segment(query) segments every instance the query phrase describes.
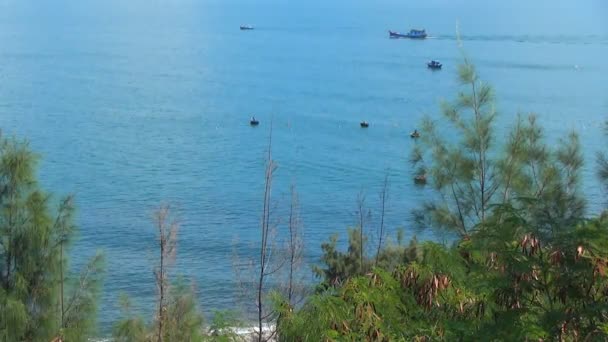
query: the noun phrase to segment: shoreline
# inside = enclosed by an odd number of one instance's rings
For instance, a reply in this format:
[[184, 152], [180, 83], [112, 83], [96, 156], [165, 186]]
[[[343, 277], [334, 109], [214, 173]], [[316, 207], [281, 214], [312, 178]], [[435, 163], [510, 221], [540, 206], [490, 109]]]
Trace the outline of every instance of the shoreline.
[[[252, 341], [256, 341], [257, 331], [257, 326], [246, 326], [244, 327], [231, 327], [225, 328], [220, 331], [221, 335], [225, 334], [234, 336], [237, 340], [245, 342]], [[264, 335], [268, 337], [272, 336], [276, 326], [273, 324], [269, 324], [265, 323], [262, 328]], [[93, 338], [89, 339], [89, 342], [112, 342], [115, 340], [111, 337], [100, 337], [98, 338]], [[273, 342], [278, 340], [274, 337], [271, 338], [266, 341]], [[210, 333], [209, 336], [219, 336], [212, 333]]]

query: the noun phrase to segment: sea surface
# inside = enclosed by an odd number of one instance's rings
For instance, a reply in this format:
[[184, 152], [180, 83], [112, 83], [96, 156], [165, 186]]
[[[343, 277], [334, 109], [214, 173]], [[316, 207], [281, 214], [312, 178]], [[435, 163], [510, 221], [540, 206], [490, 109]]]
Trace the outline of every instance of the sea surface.
[[[500, 115], [497, 124], [499, 138], [505, 137], [517, 114], [536, 113], [552, 145], [573, 130], [579, 132], [586, 159], [583, 184], [591, 213], [600, 209], [603, 199], [594, 177], [594, 153], [608, 146], [601, 124], [608, 118], [608, 2], [604, 0], [575, 1], [387, 0], [199, 0], [69, 0], [47, 1], [0, 0], [0, 127], [4, 134], [27, 138], [41, 157], [39, 174], [44, 187], [58, 196], [69, 193], [76, 194], [80, 232], [71, 254], [75, 270], [100, 248], [107, 257], [107, 271], [100, 311], [100, 335], [107, 335], [119, 312], [118, 293], [127, 293], [142, 313], [149, 313], [155, 292], [152, 270], [156, 254], [152, 213], [161, 203], [170, 203], [181, 224], [175, 273], [195, 279], [203, 310], [236, 308], [234, 263], [256, 256], [255, 243], [259, 238], [265, 160], [272, 121], [272, 157], [278, 166], [273, 183], [274, 216], [283, 230], [291, 183], [298, 189], [304, 226], [307, 262], [318, 261], [321, 243], [337, 232], [344, 240], [346, 228], [355, 224], [356, 198], [364, 193], [371, 216], [368, 226], [377, 225], [378, 193], [386, 173], [391, 177], [387, 219], [390, 234], [403, 227], [407, 240], [415, 234], [422, 239], [441, 239], [440, 234], [412, 229], [410, 211], [432, 195], [428, 188], [414, 186], [408, 156], [413, 143], [408, 135], [426, 114], [439, 119], [439, 101], [457, 96], [456, 68], [465, 53], [476, 65], [482, 79], [495, 85]], [[390, 40], [387, 29], [404, 31], [425, 27], [432, 37], [424, 41]], [[431, 59], [439, 59], [445, 67], [436, 73], [427, 69], [425, 63]], [[249, 127], [248, 120], [254, 114], [261, 122], [258, 127]], [[255, 31], [239, 31], [240, 24], [255, 25]], [[361, 119], [371, 122], [368, 130], [358, 127]]]

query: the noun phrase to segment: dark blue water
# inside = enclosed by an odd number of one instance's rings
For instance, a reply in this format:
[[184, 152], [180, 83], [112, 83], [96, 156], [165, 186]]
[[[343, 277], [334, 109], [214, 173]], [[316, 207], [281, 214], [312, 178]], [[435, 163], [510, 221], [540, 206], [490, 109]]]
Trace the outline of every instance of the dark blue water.
[[[378, 191], [387, 168], [392, 176], [388, 220], [391, 232], [403, 226], [411, 237], [409, 211], [431, 194], [412, 185], [408, 154], [412, 143], [407, 135], [425, 114], [438, 115], [438, 101], [456, 95], [455, 67], [462, 57], [455, 37], [458, 24], [466, 51], [478, 67], [482, 77], [495, 86], [500, 102], [499, 135], [504, 135], [518, 113], [537, 112], [550, 140], [555, 141], [574, 129], [580, 133], [587, 161], [583, 183], [593, 211], [602, 200], [593, 177], [593, 157], [596, 150], [607, 147], [600, 126], [608, 117], [608, 2], [601, 0], [581, 2], [569, 1], [420, 1], [281, 1], [277, 0], [235, 1], [75, 1], [37, 2], [1, 0], [0, 5], [0, 126], [5, 132], [30, 139], [33, 148], [43, 156], [39, 175], [49, 190], [77, 195], [81, 235], [73, 250], [73, 264], [80, 265], [99, 248], [105, 252], [109, 266], [101, 309], [102, 330], [106, 333], [118, 310], [117, 293], [125, 292], [144, 308], [152, 302], [155, 289], [152, 275], [154, 232], [150, 214], [161, 202], [172, 202], [181, 221], [177, 271], [195, 278], [204, 310], [234, 307], [232, 262], [235, 249], [244, 258], [254, 255], [253, 242], [257, 241], [262, 195], [264, 158], [271, 119], [274, 123], [273, 156], [278, 165], [274, 186], [278, 214], [285, 208], [290, 183], [296, 183], [300, 196], [309, 261], [318, 257], [322, 240], [354, 223], [356, 194], [366, 192], [369, 209], [377, 209]], [[406, 30], [424, 26], [434, 38], [423, 41], [388, 40], [387, 29]], [[429, 72], [424, 64], [431, 57], [445, 63], [442, 72]], [[262, 122], [258, 128], [248, 127], [248, 117], [253, 114]], [[239, 24], [254, 24], [256, 31], [238, 31]], [[358, 128], [362, 119], [372, 122], [368, 130]], [[417, 232], [427, 239], [433, 234]]]

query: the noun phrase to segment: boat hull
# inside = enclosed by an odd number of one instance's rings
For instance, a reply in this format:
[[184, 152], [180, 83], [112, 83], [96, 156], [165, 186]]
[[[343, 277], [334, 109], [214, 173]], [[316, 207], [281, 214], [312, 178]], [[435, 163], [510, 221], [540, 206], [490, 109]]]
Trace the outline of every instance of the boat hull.
[[426, 39], [428, 35], [426, 33], [422, 34], [409, 34], [411, 33], [404, 34], [398, 33], [400, 32], [389, 31], [389, 38], [398, 39], [398, 38], [417, 39]]

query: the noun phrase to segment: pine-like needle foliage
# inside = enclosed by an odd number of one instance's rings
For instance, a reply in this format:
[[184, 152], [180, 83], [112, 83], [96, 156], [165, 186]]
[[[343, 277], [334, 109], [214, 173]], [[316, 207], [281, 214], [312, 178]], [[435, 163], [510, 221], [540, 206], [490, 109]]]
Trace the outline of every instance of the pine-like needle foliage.
[[0, 137], [0, 341], [48, 341], [56, 337], [62, 337], [69, 341], [85, 340], [95, 328], [96, 305], [103, 271], [103, 257], [96, 255], [80, 275], [72, 276], [67, 263], [70, 244], [77, 229], [73, 221], [74, 208], [72, 196], [62, 200], [57, 210], [53, 210], [51, 196], [41, 189], [35, 177], [37, 157], [25, 142]]
[[495, 129], [497, 114], [494, 102], [494, 93], [492, 87], [479, 79], [475, 67], [466, 60], [459, 68], [458, 78], [463, 88], [455, 101], [441, 103], [441, 120], [425, 119], [422, 126], [420, 143], [413, 149], [411, 159], [419, 174], [427, 176], [430, 184], [439, 195], [439, 200], [428, 202], [414, 212], [416, 220], [422, 226], [446, 229], [464, 237], [493, 214], [495, 206], [510, 203], [528, 209], [533, 219], [544, 226], [545, 233], [550, 234], [573, 223], [583, 215], [585, 207], [578, 188], [582, 158], [577, 136], [573, 133], [553, 148], [546, 143], [542, 131], [533, 114], [526, 118], [518, 117], [505, 143], [501, 145]]
[[[281, 318], [278, 328], [279, 335], [289, 341], [505, 341], [604, 341], [608, 339], [608, 219], [606, 214], [591, 218], [584, 218], [584, 202], [579, 191], [582, 158], [577, 137], [573, 133], [554, 147], [547, 144], [534, 116], [524, 119], [518, 117], [505, 144], [500, 144], [494, 128], [496, 115], [491, 87], [479, 81], [474, 67], [466, 61], [459, 70], [459, 77], [464, 89], [455, 102], [442, 104], [442, 116], [451, 134], [445, 134], [441, 125], [427, 118], [423, 126], [420, 141], [412, 156], [418, 176], [424, 175], [437, 194], [438, 200], [428, 203], [418, 210], [416, 217], [421, 224], [455, 232], [456, 239], [452, 246], [430, 243], [382, 247], [376, 268], [362, 274], [359, 250], [362, 245], [357, 231], [350, 231], [348, 251], [338, 250], [336, 236], [322, 246], [323, 254], [317, 273], [324, 281], [318, 292], [309, 298], [301, 310], [294, 311], [279, 300], [276, 305]], [[600, 166], [605, 167], [605, 159], [600, 159]]]
[[[597, 153], [598, 170], [597, 172], [600, 180], [604, 189], [604, 190], [608, 192], [608, 156], [605, 151]], [[606, 122], [604, 127], [607, 137], [608, 135], [608, 122]]]

